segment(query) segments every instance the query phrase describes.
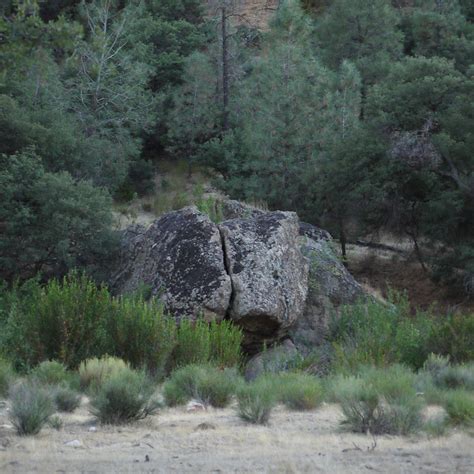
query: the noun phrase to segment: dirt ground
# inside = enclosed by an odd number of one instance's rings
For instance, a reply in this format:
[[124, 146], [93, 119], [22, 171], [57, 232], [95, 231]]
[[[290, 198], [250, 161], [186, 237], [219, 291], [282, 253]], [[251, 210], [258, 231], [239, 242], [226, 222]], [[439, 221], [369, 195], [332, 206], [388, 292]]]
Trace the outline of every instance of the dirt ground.
[[369, 436], [341, 432], [338, 426], [341, 416], [338, 405], [325, 405], [313, 412], [290, 412], [280, 407], [273, 413], [269, 426], [248, 425], [238, 418], [234, 409], [187, 412], [185, 408], [164, 410], [159, 414], [131, 425], [117, 427], [97, 425], [89, 413], [86, 403], [73, 414], [63, 415], [64, 427], [59, 431], [49, 428], [43, 429], [40, 434], [33, 437], [17, 437], [8, 419], [8, 407], [4, 404], [0, 411], [0, 473], [7, 473], [262, 473], [362, 473], [368, 472], [393, 473], [474, 473], [474, 437], [466, 433], [454, 431], [445, 437], [429, 439], [424, 433], [408, 438], [381, 435], [374, 440]]

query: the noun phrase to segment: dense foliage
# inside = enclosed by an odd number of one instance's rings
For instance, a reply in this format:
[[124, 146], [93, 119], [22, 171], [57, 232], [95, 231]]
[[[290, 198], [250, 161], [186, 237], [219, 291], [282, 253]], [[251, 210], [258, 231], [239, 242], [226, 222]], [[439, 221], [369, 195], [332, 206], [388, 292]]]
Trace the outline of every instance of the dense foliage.
[[[144, 301], [140, 296], [113, 297], [106, 287], [97, 285], [83, 274], [71, 273], [61, 280], [51, 279], [46, 286], [41, 286], [37, 280], [31, 280], [21, 286], [16, 285], [9, 291], [5, 289], [0, 300], [0, 350], [15, 363], [17, 369], [27, 369], [41, 363], [35, 372], [42, 382], [60, 383], [65, 367], [74, 368], [80, 366], [81, 386], [95, 385], [110, 373], [115, 373], [117, 367], [116, 358], [95, 359], [106, 355], [120, 357], [137, 369], [143, 367], [160, 378], [171, 368], [191, 362], [210, 363], [223, 367], [235, 366], [240, 362], [242, 333], [240, 329], [228, 322], [209, 324], [199, 320], [195, 323], [184, 323], [182, 328], [177, 328], [175, 320], [164, 313], [162, 305], [156, 300]], [[42, 362], [52, 360], [59, 362]]]

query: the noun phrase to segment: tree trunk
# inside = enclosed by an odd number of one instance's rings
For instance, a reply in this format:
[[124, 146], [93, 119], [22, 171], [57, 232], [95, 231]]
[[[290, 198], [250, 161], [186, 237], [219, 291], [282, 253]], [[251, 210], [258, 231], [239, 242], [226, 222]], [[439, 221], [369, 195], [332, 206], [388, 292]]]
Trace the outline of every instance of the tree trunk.
[[223, 119], [222, 126], [225, 133], [229, 128], [229, 113], [228, 109], [229, 93], [228, 49], [227, 24], [227, 17], [226, 8], [222, 6], [221, 15], [222, 52], [222, 85], [223, 91], [222, 95], [223, 103]]

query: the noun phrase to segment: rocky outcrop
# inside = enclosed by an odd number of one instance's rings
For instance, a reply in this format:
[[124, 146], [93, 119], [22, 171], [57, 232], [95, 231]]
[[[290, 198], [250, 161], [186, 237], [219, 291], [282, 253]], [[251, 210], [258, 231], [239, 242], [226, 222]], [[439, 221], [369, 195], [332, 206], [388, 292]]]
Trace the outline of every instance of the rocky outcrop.
[[245, 348], [251, 354], [260, 351], [265, 343], [269, 348], [275, 343], [290, 338], [299, 351], [309, 351], [322, 342], [326, 334], [330, 317], [341, 305], [355, 302], [364, 292], [336, 256], [331, 237], [328, 233], [311, 225], [300, 222], [296, 214], [291, 212], [270, 212], [254, 208], [235, 201], [223, 202], [222, 208], [225, 219], [219, 226], [193, 207], [169, 213], [156, 220], [148, 229], [138, 226], [129, 227], [124, 234], [121, 263], [112, 280], [112, 287], [116, 293], [133, 292], [145, 285], [150, 288], [152, 294], [160, 296], [168, 311], [178, 319], [185, 317], [194, 318], [201, 314], [208, 320], [230, 319], [243, 328]]
[[289, 370], [292, 364], [298, 356], [298, 351], [293, 342], [289, 339], [285, 339], [280, 345], [270, 348], [255, 355], [247, 362], [244, 375], [247, 381], [252, 381], [264, 374], [275, 374]]
[[298, 240], [299, 230], [299, 221], [297, 215], [291, 212], [268, 212], [259, 214], [251, 218], [227, 220], [219, 226], [223, 238], [227, 270], [232, 281], [233, 293], [228, 315], [244, 329], [247, 347], [255, 346], [257, 350], [261, 347], [262, 338], [272, 343], [287, 334], [289, 329], [303, 312], [308, 286], [308, 263], [301, 253]]
[[329, 234], [313, 226], [306, 224], [305, 230], [300, 237], [300, 247], [303, 254], [307, 259], [309, 263], [308, 292], [304, 312], [290, 331], [290, 336], [299, 350], [303, 352], [308, 352], [322, 343], [327, 334], [331, 317], [337, 315], [340, 306], [354, 303], [364, 296], [364, 290], [355, 280], [339, 259], [334, 249], [334, 244]]
[[224, 256], [219, 228], [206, 216], [193, 207], [184, 209], [166, 214], [154, 222], [147, 230], [136, 226], [127, 230], [124, 235], [120, 268], [112, 280], [112, 288], [118, 293], [125, 293], [135, 291], [144, 285], [149, 287], [153, 295], [159, 295], [168, 310], [178, 318], [185, 316], [195, 317], [201, 313], [207, 319], [222, 320], [227, 313], [231, 296], [231, 281], [224, 264]]

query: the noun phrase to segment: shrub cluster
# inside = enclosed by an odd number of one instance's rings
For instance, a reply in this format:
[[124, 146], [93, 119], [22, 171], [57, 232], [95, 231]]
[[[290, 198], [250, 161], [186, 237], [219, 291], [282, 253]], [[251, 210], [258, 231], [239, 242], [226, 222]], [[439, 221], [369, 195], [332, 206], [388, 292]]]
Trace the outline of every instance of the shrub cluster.
[[208, 323], [199, 319], [197, 321], [183, 320], [177, 329], [176, 345], [172, 357], [172, 363], [174, 367], [183, 367], [190, 364], [205, 364], [209, 363], [219, 365], [223, 367], [233, 367], [238, 365], [241, 361], [241, 355], [242, 331], [229, 321], [215, 322]]
[[4, 397], [7, 396], [9, 388], [14, 379], [14, 373], [12, 365], [9, 361], [0, 358], [0, 397]]
[[[44, 360], [54, 360], [68, 368], [77, 368], [84, 360], [109, 354], [120, 357], [136, 368], [146, 367], [148, 371], [161, 377], [167, 368], [180, 366], [190, 363], [203, 363], [212, 362], [222, 366], [234, 366], [240, 362], [241, 355], [240, 348], [243, 333], [228, 321], [209, 324], [200, 320], [194, 322], [184, 321], [178, 330], [173, 318], [167, 317], [162, 306], [155, 298], [145, 302], [144, 295], [137, 294], [125, 297], [113, 297], [105, 287], [98, 286], [84, 275], [73, 272], [60, 281], [52, 279], [44, 287], [34, 280], [9, 291], [5, 289], [0, 298], [0, 342], [15, 363], [16, 368], [23, 370], [36, 366]], [[57, 366], [46, 369], [50, 371], [61, 370]]]
[[176, 370], [172, 373], [170, 379], [163, 385], [163, 394], [167, 405], [172, 406], [183, 404], [192, 399], [198, 400], [204, 404], [219, 408], [223, 408], [229, 404], [232, 396], [235, 392], [237, 387], [240, 383], [240, 379], [234, 369], [222, 369], [208, 365], [202, 365], [192, 364]]
[[366, 365], [385, 366], [398, 363], [404, 364], [416, 369], [422, 368], [430, 353], [434, 352], [443, 355], [450, 355], [453, 361], [458, 362], [468, 361], [474, 359], [474, 338], [470, 337], [474, 330], [474, 315], [449, 315], [444, 318], [435, 318], [428, 312], [422, 312], [412, 315], [407, 300], [403, 295], [392, 295], [388, 304], [372, 300], [361, 302], [355, 305], [343, 307], [340, 317], [334, 318], [330, 336], [334, 352], [333, 357], [333, 370], [337, 372], [353, 373], [359, 366]]
[[238, 415], [244, 420], [250, 423], [257, 424], [268, 424], [272, 410], [276, 404], [277, 398], [274, 392], [274, 383], [269, 377], [262, 377], [249, 384], [245, 384], [240, 387], [237, 393], [238, 407]]
[[96, 394], [91, 400], [91, 412], [101, 423], [108, 424], [122, 424], [131, 422], [142, 419], [156, 412], [160, 405], [157, 400], [153, 398], [155, 387], [144, 371], [137, 371], [130, 369], [124, 369], [111, 376], [99, 387]]
[[357, 376], [340, 376], [334, 382], [333, 390], [336, 400], [340, 403], [345, 418], [343, 422], [351, 431], [364, 433], [379, 434], [397, 434], [404, 435], [418, 430], [422, 424], [422, 419], [421, 415], [422, 403], [415, 390], [415, 375], [407, 369], [401, 366], [394, 366], [384, 369], [366, 368]]
[[54, 403], [50, 391], [35, 382], [24, 382], [15, 385], [11, 388], [10, 393], [11, 408], [10, 411], [10, 419], [19, 436], [37, 434], [41, 429], [49, 420], [54, 411]]
[[79, 374], [80, 389], [93, 392], [102, 386], [105, 381], [122, 371], [130, 368], [128, 364], [121, 359], [116, 357], [106, 356], [105, 357], [88, 359], [81, 363], [78, 370]]
[[274, 379], [274, 389], [279, 401], [283, 403], [288, 408], [294, 410], [311, 410], [316, 408], [322, 403], [324, 396], [324, 392], [322, 384], [320, 380], [314, 376], [306, 374], [296, 373], [288, 373], [280, 375]]

